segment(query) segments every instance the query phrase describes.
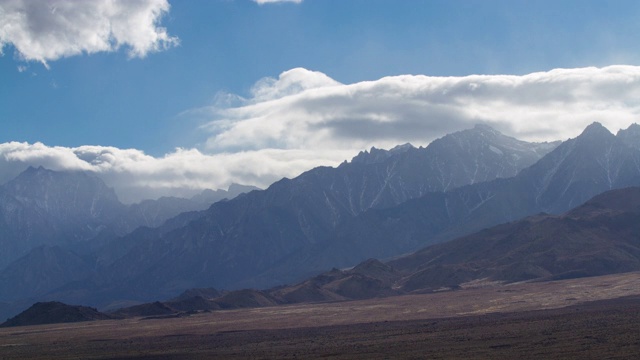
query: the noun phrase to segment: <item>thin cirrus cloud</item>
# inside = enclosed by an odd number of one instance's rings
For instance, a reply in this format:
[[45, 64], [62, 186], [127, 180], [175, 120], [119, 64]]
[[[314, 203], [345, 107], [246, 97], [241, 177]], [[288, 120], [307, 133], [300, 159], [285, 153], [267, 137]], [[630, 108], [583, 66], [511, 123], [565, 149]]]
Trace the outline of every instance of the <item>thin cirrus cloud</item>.
[[170, 6], [167, 0], [143, 0], [139, 1], [119, 0], [98, 0], [84, 1], [62, 0], [1, 0], [0, 5], [0, 54], [5, 45], [12, 44], [20, 58], [27, 61], [38, 61], [47, 66], [47, 62], [78, 54], [115, 51], [121, 47], [128, 48], [128, 56], [143, 58], [149, 53], [164, 50], [179, 44], [179, 39], [168, 34], [165, 28], [158, 25], [162, 17], [168, 13]]
[[162, 157], [149, 156], [140, 150], [97, 146], [71, 148], [12, 142], [0, 145], [0, 182], [7, 181], [28, 165], [43, 166], [56, 170], [83, 170], [99, 174], [127, 202], [163, 195], [188, 195], [205, 188], [225, 188], [233, 182], [264, 187], [282, 177], [292, 177], [316, 166], [337, 164], [372, 146], [387, 148], [407, 142], [422, 146], [448, 133], [471, 127], [478, 123], [487, 124], [508, 135], [531, 141], [550, 141], [577, 136], [588, 124], [597, 120], [614, 132], [637, 121], [640, 113], [640, 66], [611, 66], [602, 68], [559, 69], [520, 76], [500, 75], [476, 75], [460, 77], [396, 76], [351, 84], [342, 84], [319, 72], [298, 68], [283, 72], [278, 78], [265, 78], [256, 83], [247, 98], [231, 94], [221, 94], [216, 105], [191, 110], [188, 114], [206, 115], [212, 120], [203, 126], [209, 137], [202, 149], [178, 149]]

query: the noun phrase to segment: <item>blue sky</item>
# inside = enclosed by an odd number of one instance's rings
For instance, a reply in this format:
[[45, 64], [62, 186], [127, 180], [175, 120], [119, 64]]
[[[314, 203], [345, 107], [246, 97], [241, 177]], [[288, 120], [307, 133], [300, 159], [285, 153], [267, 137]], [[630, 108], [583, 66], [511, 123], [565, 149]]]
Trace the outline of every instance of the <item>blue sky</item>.
[[[0, 117], [2, 124], [0, 143], [19, 142], [41, 142], [48, 147], [75, 148], [86, 145], [138, 150], [157, 159], [174, 152], [176, 147], [212, 156], [218, 153], [263, 150], [305, 150], [304, 146], [282, 138], [284, 131], [263, 141], [242, 133], [238, 144], [231, 141], [240, 123], [245, 130], [249, 128], [255, 114], [250, 106], [260, 102], [252, 91], [265, 84], [262, 79], [277, 83], [282, 73], [299, 68], [310, 70], [293, 74], [307, 92], [306, 79], [317, 75], [322, 83], [361, 84], [365, 81], [375, 82], [384, 77], [409, 74], [463, 79], [468, 75], [525, 75], [560, 68], [572, 69], [639, 64], [640, 3], [636, 1], [474, 1], [310, 0], [261, 4], [248, 0], [169, 1], [170, 7], [155, 25], [166, 29], [168, 36], [179, 39], [179, 45], [145, 53], [143, 57], [132, 57], [126, 44], [118, 48], [46, 60], [46, 66], [36, 60], [29, 61], [17, 51], [13, 39], [2, 33], [2, 23], [0, 19], [0, 42], [4, 43], [0, 66]], [[544, 128], [523, 130], [519, 124], [496, 121], [492, 124], [505, 132], [534, 140], [554, 140], [548, 124]], [[398, 137], [356, 142], [357, 146], [388, 145], [417, 139]], [[587, 116], [557, 132], [559, 138], [575, 135], [591, 117]], [[455, 129], [434, 123], [428, 127], [439, 130], [424, 135], [424, 143]], [[223, 186], [233, 180], [250, 182], [262, 176], [257, 172], [250, 177], [228, 176], [218, 184]], [[358, 149], [350, 148], [342, 154], [323, 157], [327, 164]], [[269, 181], [283, 174], [290, 175], [313, 163], [309, 161], [289, 173], [285, 171], [269, 177]], [[220, 106], [224, 97], [235, 98], [231, 106]], [[61, 1], [35, 1], [49, 8]], [[635, 114], [633, 110], [627, 109], [624, 126]], [[0, 7], [8, 8], [9, 0], [0, 0]], [[478, 121], [491, 120], [482, 115], [470, 120]], [[287, 97], [301, 95], [290, 88]], [[460, 128], [469, 127], [466, 121], [459, 121]], [[297, 156], [290, 152], [285, 163]], [[321, 139], [305, 138], [310, 144]], [[252, 147], [251, 141], [265, 145]], [[614, 132], [618, 123], [610, 123]]]

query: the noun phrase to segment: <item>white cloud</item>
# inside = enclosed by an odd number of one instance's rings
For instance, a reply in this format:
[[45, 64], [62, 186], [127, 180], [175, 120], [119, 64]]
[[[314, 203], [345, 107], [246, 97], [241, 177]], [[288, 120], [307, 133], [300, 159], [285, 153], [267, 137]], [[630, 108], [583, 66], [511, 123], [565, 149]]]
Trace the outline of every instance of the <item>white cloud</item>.
[[304, 171], [320, 165], [335, 165], [372, 146], [387, 148], [407, 142], [424, 146], [435, 138], [482, 123], [490, 125], [506, 134], [530, 141], [558, 140], [577, 136], [591, 122], [598, 121], [613, 131], [627, 127], [640, 118], [640, 67], [613, 66], [603, 68], [561, 69], [519, 76], [502, 75], [454, 77], [396, 76], [352, 84], [341, 84], [321, 73], [298, 68], [284, 72], [276, 79], [267, 78], [258, 81], [247, 98], [225, 93], [218, 96], [215, 106], [192, 110], [198, 116], [207, 115], [213, 120], [202, 128], [211, 134], [204, 149], [178, 149], [162, 157], [150, 156], [139, 150], [97, 146], [71, 148], [12, 142], [0, 144], [0, 183], [7, 181], [29, 165], [61, 170], [69, 169], [91, 171], [101, 176], [126, 201], [171, 194], [188, 195], [205, 188], [225, 188], [233, 182], [265, 187], [282, 177], [294, 177]]
[[278, 79], [267, 77], [260, 80], [251, 88], [251, 102], [255, 103], [278, 99], [299, 93], [307, 90], [333, 86], [343, 85], [320, 72], [307, 70], [303, 68], [296, 68], [283, 72]]
[[252, 0], [255, 2], [261, 5], [265, 4], [274, 3], [283, 3], [288, 2], [295, 3], [297, 4], [302, 3], [303, 0]]
[[250, 184], [265, 187], [284, 176], [292, 177], [319, 164], [332, 163], [334, 158], [345, 158], [354, 154], [328, 152], [324, 154], [318, 154], [312, 151], [300, 150], [289, 151], [274, 149], [207, 155], [195, 149], [178, 149], [162, 157], [153, 157], [139, 150], [99, 146], [84, 146], [73, 148], [47, 146], [41, 143], [32, 144], [18, 142], [0, 143], [0, 184], [8, 181], [16, 176], [28, 166], [43, 166], [49, 169], [61, 171], [67, 170], [86, 171], [97, 174], [110, 186], [114, 187], [121, 200], [128, 202], [135, 202], [143, 199], [169, 195], [190, 196], [204, 189], [215, 189], [226, 188], [232, 183]]
[[640, 111], [640, 67], [628, 66], [612, 66], [603, 68], [560, 69], [521, 76], [497, 75], [475, 75], [462, 77], [396, 76], [346, 85], [340, 84], [319, 73], [301, 69], [295, 69], [282, 73], [278, 79], [265, 79], [258, 82], [252, 96], [239, 105], [228, 107], [215, 106], [199, 112], [209, 111], [212, 121], [204, 127], [212, 133], [207, 142], [208, 149], [215, 151], [270, 148], [287, 149], [313, 149], [320, 153], [326, 149], [355, 150], [372, 147], [390, 147], [400, 143], [411, 142], [415, 145], [425, 145], [434, 139], [451, 132], [471, 127], [477, 123], [485, 123], [511, 136], [532, 141], [542, 141], [564, 139], [575, 136], [591, 122], [598, 121], [614, 131], [639, 120]]
[[178, 38], [170, 36], [164, 28], [158, 26], [160, 19], [168, 12], [170, 7], [167, 0], [97, 0], [85, 1], [63, 0], [0, 0], [0, 54], [4, 45], [13, 44], [20, 58], [29, 61], [39, 61], [46, 65], [48, 61], [53, 61], [61, 58], [85, 53], [89, 54], [106, 51], [114, 51], [123, 46], [127, 48], [130, 57], [144, 57], [149, 53], [163, 50], [178, 44]]

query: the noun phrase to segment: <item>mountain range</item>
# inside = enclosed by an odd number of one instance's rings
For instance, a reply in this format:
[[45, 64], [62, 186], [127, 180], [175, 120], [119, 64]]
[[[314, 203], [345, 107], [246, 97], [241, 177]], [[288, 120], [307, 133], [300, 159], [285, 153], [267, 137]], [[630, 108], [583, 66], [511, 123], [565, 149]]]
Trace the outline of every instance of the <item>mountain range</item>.
[[128, 317], [141, 316], [174, 314], [225, 309], [248, 308], [300, 303], [355, 300], [496, 285], [527, 281], [546, 281], [640, 271], [640, 224], [637, 220], [640, 215], [640, 186], [604, 192], [578, 207], [561, 215], [538, 214], [516, 221], [499, 225], [447, 242], [430, 246], [411, 254], [399, 257], [385, 263], [375, 259], [369, 259], [349, 269], [333, 269], [292, 285], [280, 286], [262, 291], [245, 289], [222, 293], [213, 289], [190, 289], [175, 299], [130, 307], [116, 311], [111, 315]]
[[228, 191], [220, 190], [206, 190], [190, 199], [171, 197], [165, 197], [155, 200], [148, 200], [127, 206], [119, 201], [114, 191], [110, 188], [96, 175], [83, 172], [58, 172], [42, 168], [29, 167], [18, 176], [0, 187], [0, 246], [3, 250], [0, 254], [0, 269], [4, 268], [12, 261], [24, 255], [33, 248], [43, 245], [57, 245], [70, 248], [96, 248], [98, 235], [102, 237], [126, 234], [141, 226], [156, 227], [168, 219], [187, 211], [204, 210], [214, 202], [232, 197], [258, 188], [233, 184]]
[[[261, 288], [295, 282], [333, 267], [347, 267], [369, 258], [387, 258], [410, 252], [429, 244], [445, 241], [495, 225], [542, 212], [559, 214], [606, 190], [640, 184], [640, 151], [629, 144], [634, 126], [616, 136], [595, 122], [576, 138], [565, 141], [527, 168], [510, 177], [475, 183], [473, 176], [467, 177], [468, 185], [443, 191], [416, 192], [414, 197], [406, 200], [406, 192], [393, 191], [392, 179], [409, 179], [419, 167], [403, 165], [413, 158], [411, 148], [397, 154], [377, 155], [376, 160], [367, 162], [369, 171], [353, 174], [362, 164], [358, 161], [331, 168], [314, 169], [293, 180], [281, 180], [263, 192], [256, 192], [229, 202], [215, 204], [191, 223], [164, 233], [150, 236], [106, 269], [107, 283], [116, 284], [105, 297], [127, 291], [118, 284], [126, 283], [137, 290], [132, 296], [167, 297], [181, 288], [209, 286], [228, 288], [250, 287]], [[485, 153], [460, 140], [460, 133], [433, 143], [435, 148], [443, 142], [464, 147], [472, 154], [496, 154], [485, 141]], [[464, 133], [481, 143], [496, 132], [477, 127]], [[453, 152], [449, 148], [444, 153], [429, 150], [432, 157], [442, 159]], [[377, 179], [377, 191], [366, 192], [373, 179]], [[440, 179], [445, 176], [426, 176], [422, 179]], [[384, 206], [376, 206], [381, 198], [387, 199]], [[439, 168], [434, 166], [424, 173], [431, 174]], [[442, 181], [426, 182], [439, 184], [442, 191]], [[505, 151], [502, 156], [514, 157]], [[446, 163], [456, 163], [452, 157]]]
[[548, 281], [640, 271], [640, 224], [637, 220], [640, 215], [640, 187], [631, 187], [606, 192], [561, 215], [538, 214], [516, 221], [499, 225], [447, 242], [429, 246], [416, 252], [384, 263], [375, 259], [369, 259], [349, 269], [333, 269], [295, 284], [260, 291], [247, 289], [227, 292], [220, 292], [214, 289], [191, 289], [171, 300], [144, 304], [121, 309], [109, 315], [117, 317], [186, 315], [194, 312], [226, 309], [249, 308], [301, 303], [355, 300], [421, 293], [426, 293], [528, 281]]
[[0, 304], [0, 310], [17, 307], [6, 304], [19, 300], [18, 308], [31, 300], [71, 281], [83, 279], [94, 273], [94, 252], [119, 236], [141, 227], [156, 227], [181, 213], [205, 209], [213, 203], [258, 188], [233, 184], [227, 190], [206, 190], [190, 199], [168, 197], [127, 205], [121, 203], [112, 189], [107, 187], [100, 178], [92, 174], [81, 172], [59, 172], [41, 168], [29, 167], [17, 177], [0, 187], [0, 268], [0, 299], [6, 302]]
[[[185, 289], [197, 287], [236, 288], [247, 287], [262, 288], [301, 281], [334, 267], [350, 267], [368, 258], [388, 258], [411, 252], [428, 245], [453, 239], [482, 229], [542, 212], [560, 214], [607, 190], [640, 184], [640, 132], [637, 124], [614, 135], [595, 122], [579, 136], [561, 143], [528, 143], [508, 137], [486, 126], [482, 126], [448, 135], [423, 148], [403, 145], [387, 151], [373, 148], [334, 168], [324, 167], [313, 169], [293, 179], [284, 179], [261, 191], [254, 191], [227, 201], [216, 202], [206, 210], [183, 213], [154, 228], [142, 227], [122, 236], [110, 236], [97, 240], [100, 245], [80, 254], [45, 248], [12, 263], [0, 273], [0, 284], [4, 281], [5, 289], [18, 289], [29, 270], [51, 275], [58, 268], [60, 281], [46, 292], [35, 295], [25, 292], [0, 299], [6, 302], [30, 296], [107, 307], [132, 301], [147, 301], [174, 296]], [[78, 254], [85, 263], [76, 269], [73, 260]], [[356, 283], [344, 280], [347, 288]], [[62, 270], [60, 264], [70, 265]], [[50, 260], [42, 260], [48, 253]]]
[[[285, 270], [286, 276], [270, 276], [264, 281], [257, 277], [316, 245], [330, 244], [341, 225], [369, 210], [389, 208], [434, 191], [440, 192], [459, 186], [516, 174], [519, 168], [532, 164], [559, 144], [555, 143], [528, 143], [511, 138], [485, 126], [478, 127], [452, 134], [435, 141], [425, 148], [416, 148], [409, 145], [400, 146], [388, 151], [376, 149], [361, 153], [350, 162], [346, 162], [335, 168], [321, 167], [308, 171], [293, 179], [282, 179], [263, 191], [253, 192], [229, 201], [216, 203], [204, 211], [174, 220], [172, 224], [142, 232], [136, 232], [111, 243], [112, 248], [128, 250], [115, 256], [99, 256], [101, 267], [98, 274], [90, 279], [69, 286], [54, 295], [65, 300], [83, 303], [120, 296], [130, 299], [147, 299], [168, 297], [187, 288], [208, 286], [235, 288], [244, 286], [265, 287], [297, 280], [326, 269], [312, 269], [294, 265]], [[88, 287], [101, 290], [90, 292], [93, 299], [75, 296], [86, 293], [80, 289]], [[365, 258], [357, 254], [367, 250], [363, 249], [355, 253], [350, 265]], [[421, 244], [417, 243], [401, 250], [417, 249]], [[399, 252], [388, 252], [375, 255], [392, 256]], [[337, 258], [336, 265], [341, 266], [346, 263]]]
[[[639, 125], [634, 125], [615, 136], [599, 124], [595, 123], [587, 127], [578, 138], [567, 140], [530, 167], [523, 169], [515, 177], [484, 182], [462, 187], [445, 192], [433, 192], [390, 208], [370, 210], [343, 223], [337, 230], [331, 243], [311, 248], [290, 260], [290, 263], [299, 263], [315, 269], [325, 268], [329, 261], [338, 266], [346, 266], [354, 261], [354, 248], [366, 249], [365, 257], [384, 258], [384, 253], [399, 253], [412, 251], [421, 246], [453, 239], [495, 225], [511, 221], [542, 212], [558, 214], [568, 210], [607, 190], [640, 185], [640, 151], [627, 143], [640, 143], [640, 137], [629, 136]], [[283, 264], [280, 269], [272, 269], [270, 277], [285, 273], [290, 264]], [[335, 261], [335, 255], [345, 260], [341, 263]]]

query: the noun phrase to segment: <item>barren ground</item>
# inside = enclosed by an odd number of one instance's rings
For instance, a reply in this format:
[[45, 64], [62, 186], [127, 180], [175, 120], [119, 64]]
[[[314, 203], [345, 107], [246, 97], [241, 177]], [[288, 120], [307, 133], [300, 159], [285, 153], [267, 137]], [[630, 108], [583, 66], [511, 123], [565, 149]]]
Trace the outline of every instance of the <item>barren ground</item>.
[[116, 320], [9, 328], [0, 329], [0, 359], [176, 359], [199, 358], [243, 359], [376, 358], [582, 358], [636, 358], [640, 352], [640, 272], [542, 283], [527, 283], [502, 286], [478, 286], [458, 291], [357, 301], [286, 306], [196, 314], [185, 318]]

